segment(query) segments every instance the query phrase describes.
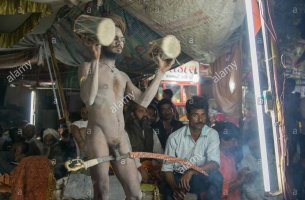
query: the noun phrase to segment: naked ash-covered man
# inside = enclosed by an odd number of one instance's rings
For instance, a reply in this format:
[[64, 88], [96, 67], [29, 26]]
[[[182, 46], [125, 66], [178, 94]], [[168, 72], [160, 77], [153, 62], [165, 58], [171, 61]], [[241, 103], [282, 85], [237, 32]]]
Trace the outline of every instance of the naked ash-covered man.
[[[115, 65], [116, 57], [122, 53], [125, 42], [124, 33], [126, 28], [124, 20], [118, 16], [106, 16], [110, 18], [116, 23], [116, 33], [115, 40], [108, 47], [97, 45], [93, 45], [94, 60], [90, 62], [86, 62], [79, 68], [80, 88], [80, 94], [82, 99], [87, 106], [88, 110], [88, 133], [86, 137], [86, 153], [89, 159], [93, 159], [110, 155], [118, 156], [126, 154], [131, 151], [128, 136], [124, 128], [123, 108], [118, 109], [116, 112], [112, 112], [111, 106], [116, 102], [121, 101], [126, 95], [133, 94], [135, 102], [145, 107], [147, 107], [155, 95], [162, 77], [166, 71], [170, 69], [174, 61], [172, 60], [162, 60], [159, 56], [157, 57], [159, 68], [158, 72], [150, 85], [144, 93], [134, 86], [130, 79], [125, 73], [118, 70]], [[140, 182], [141, 178], [137, 170], [136, 164], [134, 159], [127, 158], [123, 163], [119, 160], [111, 161], [113, 169], [124, 189], [127, 200], [137, 199], [141, 199], [142, 195], [140, 188]], [[107, 200], [109, 197], [109, 178], [108, 173], [109, 167], [109, 163], [101, 163], [90, 170], [94, 188], [94, 200]]]

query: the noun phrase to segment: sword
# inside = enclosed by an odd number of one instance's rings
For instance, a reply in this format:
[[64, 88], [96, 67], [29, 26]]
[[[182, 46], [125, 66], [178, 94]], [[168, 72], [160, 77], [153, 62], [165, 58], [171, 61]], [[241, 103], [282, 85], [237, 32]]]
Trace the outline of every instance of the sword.
[[153, 159], [166, 160], [166, 161], [179, 163], [205, 175], [208, 176], [207, 172], [201, 169], [201, 168], [190, 162], [182, 159], [170, 156], [163, 154], [152, 153], [146, 152], [130, 152], [128, 153], [117, 157], [111, 156], [107, 156], [89, 160], [85, 161], [81, 159], [75, 159], [69, 160], [65, 163], [65, 167], [66, 167], [68, 171], [74, 172], [83, 169], [87, 169], [94, 166], [104, 162], [107, 162], [115, 160], [117, 161], [128, 158], [133, 158], [131, 159], [138, 158], [149, 158]]

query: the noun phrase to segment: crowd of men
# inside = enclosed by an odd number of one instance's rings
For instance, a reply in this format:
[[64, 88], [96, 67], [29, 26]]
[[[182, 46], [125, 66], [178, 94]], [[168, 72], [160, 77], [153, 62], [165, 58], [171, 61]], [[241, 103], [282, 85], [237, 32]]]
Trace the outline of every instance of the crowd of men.
[[[88, 159], [95, 159], [111, 155], [116, 159], [111, 161], [111, 166], [106, 163], [100, 163], [91, 169], [91, 174], [95, 199], [108, 199], [109, 191], [109, 167], [116, 173], [123, 186], [127, 199], [141, 199], [141, 193], [137, 173], [141, 174], [141, 183], [151, 183], [156, 184], [165, 200], [183, 200], [188, 193], [194, 194], [198, 199], [259, 200], [266, 199], [263, 184], [262, 166], [257, 129], [255, 125], [255, 116], [251, 119], [245, 119], [245, 125], [241, 128], [230, 122], [216, 122], [210, 123], [208, 101], [205, 97], [194, 96], [186, 102], [185, 109], [188, 122], [181, 122], [176, 108], [172, 101], [173, 94], [171, 90], [164, 90], [163, 99], [159, 101], [155, 99], [151, 102], [155, 93], [158, 89], [162, 76], [173, 64], [174, 60], [163, 60], [157, 55], [159, 69], [154, 79], [144, 93], [135, 87], [127, 75], [116, 68], [115, 63], [116, 57], [122, 53], [125, 42], [124, 34], [126, 26], [123, 20], [112, 16], [116, 24], [116, 36], [114, 41], [108, 46], [93, 45], [94, 60], [90, 62], [85, 62], [83, 66], [79, 68], [80, 82], [80, 96], [85, 104], [81, 109], [81, 119], [68, 125], [62, 122], [56, 130], [48, 127], [38, 133], [35, 126], [24, 121], [13, 127], [1, 131], [0, 150], [0, 191], [11, 192], [13, 196], [22, 194], [33, 200], [37, 192], [46, 199], [51, 180], [48, 172], [52, 171], [57, 181], [67, 177], [68, 173], [64, 166], [65, 161], [75, 158]], [[293, 184], [297, 192], [295, 196], [303, 200], [304, 176], [304, 141], [298, 126], [298, 120], [305, 118], [304, 112], [297, 115], [299, 102], [299, 97], [293, 92], [295, 83], [287, 81], [284, 103], [288, 138], [289, 158], [292, 164], [298, 145], [301, 149], [300, 161], [290, 168], [302, 172], [302, 176], [294, 177]], [[148, 152], [164, 154], [191, 162], [201, 168], [204, 174], [179, 163], [150, 159], [133, 160], [127, 157], [125, 167], [118, 159], [130, 150], [134, 152]], [[126, 93], [134, 96], [134, 100], [116, 110], [107, 106], [112, 104], [118, 99], [123, 99]], [[44, 158], [51, 160], [55, 168], [49, 171]], [[277, 181], [276, 176], [271, 173], [270, 177], [273, 183]], [[282, 196], [271, 196], [267, 199], [282, 199]], [[31, 188], [23, 189], [23, 180]], [[11, 181], [4, 181], [9, 176], [13, 177]], [[274, 161], [270, 158], [269, 165], [274, 165]], [[24, 175], [29, 172], [31, 176]]]
[[[170, 98], [160, 100], [159, 102], [150, 104], [147, 109], [131, 101], [125, 110], [125, 129], [128, 134], [132, 151], [137, 152], [150, 152], [164, 154], [190, 161], [204, 170], [205, 175], [178, 163], [149, 159], [142, 159], [138, 169], [142, 176], [142, 183], [152, 183], [158, 185], [164, 199], [184, 199], [185, 195], [189, 193], [197, 194], [198, 199], [230, 199], [234, 200], [243, 199], [247, 200], [264, 199], [263, 177], [260, 158], [258, 134], [256, 128], [252, 127], [246, 142], [242, 144], [242, 131], [235, 125], [229, 122], [216, 122], [213, 127], [209, 127], [208, 104], [206, 98], [195, 96], [188, 100], [185, 107], [189, 124], [186, 125], [176, 119], [173, 104]], [[87, 117], [86, 107], [84, 105], [81, 109], [81, 119], [72, 123], [69, 130], [63, 123], [56, 129], [47, 128], [38, 135], [34, 125], [24, 123], [19, 127], [10, 129], [3, 133], [1, 138], [0, 171], [1, 175], [12, 173], [24, 157], [42, 155], [55, 162], [54, 175], [57, 181], [69, 174], [64, 166], [64, 162], [75, 157], [86, 158], [84, 147], [86, 137]], [[281, 199], [281, 197], [268, 197], [272, 199]]]

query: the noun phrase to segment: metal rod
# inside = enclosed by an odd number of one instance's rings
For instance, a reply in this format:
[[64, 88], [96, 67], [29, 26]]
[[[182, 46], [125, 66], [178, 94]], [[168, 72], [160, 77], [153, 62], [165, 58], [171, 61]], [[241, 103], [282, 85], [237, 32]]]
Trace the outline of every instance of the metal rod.
[[[48, 68], [51, 81], [51, 82], [55, 82], [53, 80], [53, 78], [50, 65], [47, 54], [46, 49], [46, 42], [44, 38], [44, 40], [43, 46], [44, 50], [45, 56], [47, 63]], [[62, 118], [61, 115], [59, 107], [57, 101], [57, 97], [54, 85], [52, 83], [52, 89], [54, 97], [56, 101], [56, 107], [58, 115], [59, 120], [60, 119]]]

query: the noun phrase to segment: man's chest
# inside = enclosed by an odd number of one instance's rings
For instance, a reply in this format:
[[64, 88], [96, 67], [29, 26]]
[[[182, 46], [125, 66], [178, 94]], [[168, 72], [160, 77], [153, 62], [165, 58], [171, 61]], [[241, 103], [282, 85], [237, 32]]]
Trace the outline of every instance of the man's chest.
[[183, 139], [183, 142], [181, 142], [176, 151], [176, 154], [180, 157], [184, 159], [188, 160], [192, 162], [196, 162], [200, 161], [202, 162], [205, 160], [206, 156], [206, 145], [204, 140], [203, 142], [203, 138], [200, 137], [197, 141], [195, 141], [190, 137], [186, 138], [188, 139]]
[[117, 95], [123, 95], [126, 87], [126, 80], [123, 78], [118, 70], [113, 71], [115, 72], [110, 72], [101, 70], [99, 72], [98, 86], [100, 91], [107, 92], [112, 91]]

